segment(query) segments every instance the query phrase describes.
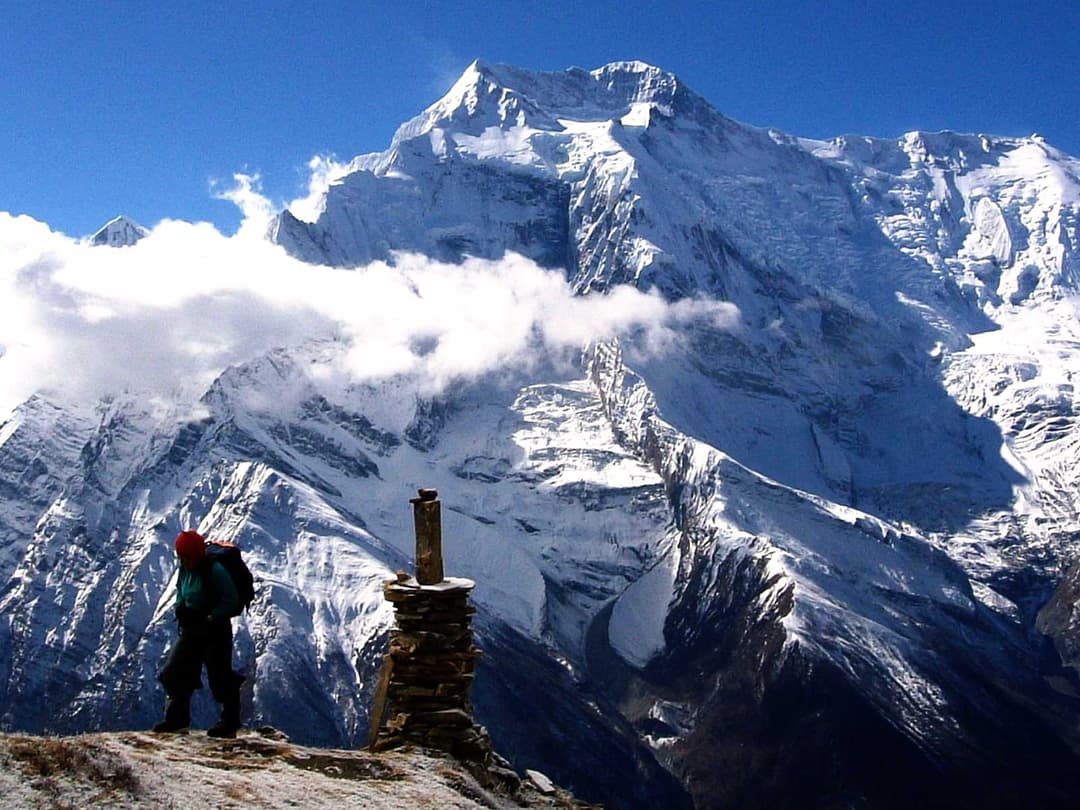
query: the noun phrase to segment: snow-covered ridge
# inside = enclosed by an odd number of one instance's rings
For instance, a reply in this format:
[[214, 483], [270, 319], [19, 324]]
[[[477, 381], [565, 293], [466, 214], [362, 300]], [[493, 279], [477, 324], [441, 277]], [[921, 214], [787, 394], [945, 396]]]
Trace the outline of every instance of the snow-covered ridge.
[[1036, 137], [1024, 138], [946, 133], [912, 132], [895, 141], [865, 137], [842, 137], [830, 142], [801, 142], [815, 155], [845, 167], [884, 234], [909, 254], [939, 271], [947, 269], [958, 284], [984, 308], [998, 308], [1004, 303], [1020, 304], [1032, 295], [1052, 298], [1075, 293], [1080, 277], [1076, 258], [1080, 237], [1080, 162]]
[[[759, 597], [763, 611], [783, 600], [787, 606], [776, 615], [785, 629], [788, 644], [799, 644], [850, 672], [877, 670], [873, 696], [886, 707], [911, 704], [913, 716], [896, 721], [908, 724], [912, 735], [931, 735], [946, 709], [932, 667], [921, 660], [931, 645], [908, 628], [917, 627], [928, 600], [942, 610], [975, 618], [978, 608], [969, 581], [957, 565], [931, 543], [865, 513], [779, 484], [744, 467], [724, 454], [680, 434], [662, 420], [642, 379], [624, 366], [618, 346], [596, 346], [589, 370], [618, 433], [658, 468], [669, 489], [679, 491], [675, 522], [683, 533], [706, 533], [710, 539], [705, 557], [717, 568], [729, 558], [751, 556], [766, 561], [762, 577], [771, 584]], [[630, 609], [619, 599], [610, 629], [630, 661], [647, 662], [640, 640], [620, 628], [620, 621], [647, 615], [679, 601], [686, 582], [669, 574], [680, 565], [675, 561], [660, 569], [667, 572], [669, 591], [665, 594], [652, 593], [653, 604], [638, 602]], [[920, 600], [916, 612], [896, 622], [909, 608], [911, 598]], [[881, 694], [882, 687], [895, 689], [892, 695]], [[682, 555], [701, 553], [682, 547]]]

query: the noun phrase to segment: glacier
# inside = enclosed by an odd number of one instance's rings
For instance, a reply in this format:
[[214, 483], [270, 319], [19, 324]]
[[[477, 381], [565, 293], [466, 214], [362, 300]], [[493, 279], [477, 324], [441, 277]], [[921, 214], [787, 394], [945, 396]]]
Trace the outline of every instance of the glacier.
[[149, 403], [132, 390], [84, 400], [43, 389], [0, 422], [0, 728], [60, 732], [146, 727], [160, 710], [155, 671], [170, 637], [171, 537], [187, 526], [242, 545], [260, 581], [254, 606], [236, 625], [247, 715], [311, 744], [360, 744], [391, 618], [381, 582], [412, 563], [407, 501], [418, 486], [441, 492], [448, 573], [476, 579], [478, 645], [485, 651], [474, 692], [477, 716], [515, 766], [545, 771], [580, 796], [614, 806], [1070, 806], [1080, 745], [1078, 574], [1080, 437], [1075, 376], [1080, 368], [1080, 161], [1034, 138], [914, 132], [893, 140], [851, 135], [816, 141], [730, 121], [672, 74], [637, 61], [547, 74], [476, 61], [438, 102], [398, 129], [387, 151], [353, 158], [311, 210], [280, 212], [267, 238], [301, 261], [350, 274], [377, 261], [402, 268], [419, 255], [453, 269], [474, 259], [528, 261], [559, 275], [581, 299], [608, 300], [633, 287], [684, 313], [660, 333], [638, 330], [591, 340], [567, 357], [489, 369], [433, 386], [401, 374], [328, 388], [321, 374], [343, 348], [320, 334], [227, 365], [188, 403]]

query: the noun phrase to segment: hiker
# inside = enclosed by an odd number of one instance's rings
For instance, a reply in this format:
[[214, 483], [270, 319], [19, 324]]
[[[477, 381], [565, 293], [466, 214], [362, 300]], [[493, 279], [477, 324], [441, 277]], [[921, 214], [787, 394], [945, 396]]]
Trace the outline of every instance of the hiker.
[[231, 616], [240, 614], [241, 599], [231, 576], [222, 563], [208, 556], [205, 539], [194, 530], [180, 532], [174, 544], [180, 565], [177, 581], [176, 611], [178, 637], [159, 676], [167, 695], [165, 718], [152, 729], [157, 732], [183, 732], [190, 726], [190, 699], [193, 691], [202, 687], [201, 670], [205, 663], [211, 694], [222, 706], [221, 719], [206, 732], [212, 737], [235, 737], [240, 725], [239, 688], [245, 678], [232, 670], [232, 633]]

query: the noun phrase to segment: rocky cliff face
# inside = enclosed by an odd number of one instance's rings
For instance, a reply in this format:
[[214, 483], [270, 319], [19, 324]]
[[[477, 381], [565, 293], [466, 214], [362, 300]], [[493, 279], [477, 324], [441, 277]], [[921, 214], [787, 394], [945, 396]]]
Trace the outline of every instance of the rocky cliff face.
[[[895, 141], [856, 137], [814, 142], [729, 121], [668, 73], [635, 62], [549, 75], [475, 63], [444, 98], [399, 130], [387, 152], [356, 158], [310, 223], [283, 212], [270, 235], [297, 258], [347, 268], [413, 251], [445, 261], [519, 254], [560, 272], [581, 296], [613, 295], [624, 285], [653, 290], [686, 315], [666, 331], [661, 352], [636, 334], [587, 346], [576, 372], [541, 366], [455, 383], [437, 397], [391, 380], [328, 394], [316, 384], [325, 343], [290, 346], [228, 369], [204, 392], [198, 412], [155, 410], [121, 396], [94, 404], [31, 399], [0, 427], [0, 708], [6, 728], [69, 730], [148, 724], [159, 707], [154, 672], [169, 637], [170, 539], [189, 525], [242, 545], [261, 581], [255, 607], [238, 624], [238, 651], [251, 675], [248, 711], [306, 741], [327, 744], [361, 739], [390, 615], [380, 585], [412, 555], [407, 500], [417, 486], [437, 487], [443, 500], [448, 572], [477, 580], [479, 666], [474, 703], [497, 748], [521, 767], [538, 766], [583, 797], [621, 806], [808, 806], [1065, 805], [1075, 789], [1079, 687], [1045, 632], [1070, 662], [1076, 639], [1066, 590], [1034, 621], [1075, 558], [1080, 519], [1077, 410], [1080, 163], [1037, 140], [916, 132]], [[736, 324], [695, 315], [695, 304], [718, 298], [738, 308]]]

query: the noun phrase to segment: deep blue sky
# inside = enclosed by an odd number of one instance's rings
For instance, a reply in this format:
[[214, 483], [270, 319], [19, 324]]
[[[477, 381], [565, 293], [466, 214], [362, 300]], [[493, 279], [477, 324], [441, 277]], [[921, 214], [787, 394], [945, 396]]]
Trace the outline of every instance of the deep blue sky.
[[234, 172], [261, 173], [265, 194], [278, 201], [301, 196], [311, 156], [329, 153], [342, 160], [386, 147], [397, 125], [439, 98], [474, 57], [535, 69], [594, 68], [609, 61], [639, 59], [671, 70], [730, 118], [811, 138], [853, 133], [890, 137], [915, 129], [1022, 135], [1041, 132], [1051, 144], [1080, 156], [1080, 4], [1079, 0], [862, 2], [858, 0], [741, 2], [587, 0], [424, 3], [403, 0], [387, 3], [223, 0], [219, 2], [13, 1], [0, 4], [0, 210], [31, 215], [72, 236], [88, 234], [119, 212], [152, 226], [165, 217], [210, 221], [229, 234], [240, 221], [234, 205], [212, 197], [211, 181], [229, 186]]

